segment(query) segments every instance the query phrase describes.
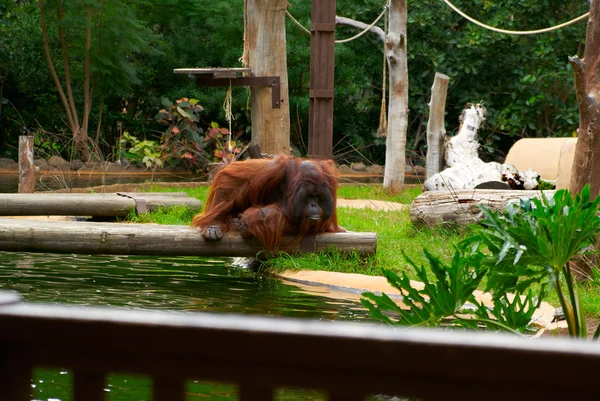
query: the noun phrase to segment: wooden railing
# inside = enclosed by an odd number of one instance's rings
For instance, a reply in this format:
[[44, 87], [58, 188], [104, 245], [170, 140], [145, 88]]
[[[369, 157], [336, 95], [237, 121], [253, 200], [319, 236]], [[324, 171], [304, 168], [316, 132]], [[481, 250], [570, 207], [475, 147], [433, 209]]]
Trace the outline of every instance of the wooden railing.
[[125, 310], [121, 309], [23, 303], [17, 297], [3, 294], [0, 314], [0, 400], [30, 401], [32, 367], [53, 367], [69, 368], [73, 373], [73, 401], [98, 401], [104, 399], [105, 375], [111, 371], [146, 374], [153, 378], [153, 401], [184, 401], [184, 383], [191, 378], [237, 383], [241, 401], [273, 399], [274, 388], [297, 387], [323, 390], [329, 394], [329, 400], [361, 400], [372, 394], [385, 394], [434, 400], [600, 400], [600, 347], [597, 343], [548, 338], [528, 339], [496, 334], [418, 329], [394, 329], [378, 325], [215, 314]]

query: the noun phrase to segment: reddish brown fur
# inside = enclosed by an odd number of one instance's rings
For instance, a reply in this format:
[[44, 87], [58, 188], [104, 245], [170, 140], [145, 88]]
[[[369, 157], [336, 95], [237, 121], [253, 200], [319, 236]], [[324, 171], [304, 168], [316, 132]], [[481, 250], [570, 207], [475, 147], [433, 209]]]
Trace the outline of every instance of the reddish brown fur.
[[[209, 226], [218, 226], [224, 234], [229, 231], [241, 231], [243, 235], [256, 237], [267, 250], [276, 250], [285, 234], [295, 235], [299, 240], [303, 235], [325, 232], [342, 232], [346, 230], [338, 226], [336, 212], [336, 195], [339, 173], [331, 161], [311, 160], [318, 172], [318, 177], [302, 177], [300, 165], [305, 159], [283, 156], [272, 159], [255, 159], [232, 163], [226, 166], [215, 175], [204, 212], [194, 217], [191, 226], [205, 228]], [[333, 198], [333, 212], [327, 220], [311, 224], [305, 221], [300, 225], [290, 222], [290, 215], [295, 197], [302, 185], [307, 182], [324, 185], [330, 190]], [[240, 229], [240, 220], [246, 224]]]

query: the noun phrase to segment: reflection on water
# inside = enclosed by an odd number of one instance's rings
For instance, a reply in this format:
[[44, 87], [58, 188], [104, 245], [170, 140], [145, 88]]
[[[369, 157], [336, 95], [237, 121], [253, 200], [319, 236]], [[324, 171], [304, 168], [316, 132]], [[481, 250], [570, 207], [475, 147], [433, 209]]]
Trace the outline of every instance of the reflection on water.
[[101, 255], [68, 255], [0, 252], [0, 288], [15, 290], [27, 301], [103, 306], [108, 305], [137, 309], [153, 309], [224, 312], [318, 318], [325, 319], [352, 319], [366, 317], [367, 313], [355, 303], [350, 301], [344, 302], [306, 294], [294, 286], [290, 286], [268, 277], [258, 277], [251, 272], [230, 267], [231, 259], [205, 259], [193, 257], [164, 257]]
[[[205, 259], [193, 257], [167, 257], [92, 255], [70, 255], [0, 252], [0, 289], [18, 291], [25, 300], [31, 302], [60, 303], [101, 306], [108, 305], [136, 309], [182, 310], [288, 316], [326, 320], [347, 319], [368, 319], [368, 314], [357, 302], [330, 299], [307, 294], [297, 287], [284, 284], [278, 280], [267, 277], [258, 277], [250, 272], [231, 267], [231, 259]], [[34, 400], [70, 400], [71, 376], [67, 371], [37, 369], [32, 383]], [[111, 374], [106, 385], [107, 401], [150, 401], [149, 378]], [[188, 400], [238, 400], [236, 387], [232, 385], [197, 382], [189, 382], [186, 391]], [[314, 391], [286, 390], [277, 392], [277, 400], [325, 400], [324, 394]]]

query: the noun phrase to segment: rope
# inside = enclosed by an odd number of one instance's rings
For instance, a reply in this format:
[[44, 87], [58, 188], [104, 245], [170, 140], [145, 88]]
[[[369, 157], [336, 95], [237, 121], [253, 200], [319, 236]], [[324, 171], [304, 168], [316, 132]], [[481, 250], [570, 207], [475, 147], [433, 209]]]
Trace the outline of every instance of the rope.
[[563, 28], [570, 25], [580, 21], [588, 17], [589, 12], [576, 18], [564, 23], [555, 26], [542, 29], [526, 31], [520, 31], [506, 30], [490, 26], [478, 21], [464, 13], [455, 6], [448, 0], [443, 0], [447, 5], [460, 15], [475, 24], [492, 31], [506, 34], [521, 35], [528, 35], [535, 34], [544, 33]]
[[[383, 49], [383, 61], [382, 84], [382, 101], [380, 109], [380, 117], [379, 124], [377, 132], [377, 137], [387, 137], [388, 126], [387, 119], [386, 91], [387, 83], [387, 73], [386, 75], [387, 67], [387, 61], [386, 46], [384, 42]], [[387, 37], [388, 14], [386, 13], [384, 21], [384, 32]]]
[[305, 32], [310, 35], [312, 33], [306, 28], [291, 15], [287, 9], [286, 11], [286, 15], [298, 26]]
[[375, 18], [377, 19], [361, 32], [354, 36], [346, 39], [340, 40], [336, 40], [335, 43], [345, 43], [351, 41], [360, 37], [370, 30], [385, 14], [388, 8], [388, 4], [386, 3], [382, 12], [377, 18]]
[[228, 122], [229, 130], [229, 134], [226, 140], [227, 145], [227, 149], [230, 153], [232, 149], [231, 143], [232, 133], [231, 131], [232, 127], [232, 121], [234, 117], [232, 113], [232, 91], [231, 80], [230, 84], [226, 93], [225, 99], [223, 104], [223, 108], [225, 112], [225, 117]]
[[[360, 37], [370, 30], [385, 14], [388, 8], [387, 2], [382, 12], [371, 24], [362, 31], [356, 35], [352, 37], [345, 39], [335, 41], [336, 44], [349, 42]], [[312, 33], [305, 27], [291, 15], [287, 9], [285, 14], [298, 26], [306, 33], [310, 35]]]

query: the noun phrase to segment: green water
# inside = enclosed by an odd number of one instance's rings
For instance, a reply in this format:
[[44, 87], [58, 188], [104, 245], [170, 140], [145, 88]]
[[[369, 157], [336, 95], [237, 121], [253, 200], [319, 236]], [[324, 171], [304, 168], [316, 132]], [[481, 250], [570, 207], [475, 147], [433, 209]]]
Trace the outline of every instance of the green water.
[[[260, 276], [231, 266], [232, 259], [209, 260], [191, 257], [170, 257], [38, 254], [0, 252], [0, 289], [18, 291], [27, 302], [62, 303], [99, 306], [116, 306], [134, 309], [176, 310], [254, 314], [308, 318], [325, 320], [368, 319], [368, 313], [354, 302], [309, 295], [296, 288], [269, 277]], [[33, 400], [56, 401], [71, 401], [71, 375], [65, 370], [36, 369], [32, 383]], [[150, 400], [150, 378], [111, 374], [108, 378], [105, 390], [108, 401], [133, 401]], [[235, 385], [190, 381], [186, 391], [188, 400], [237, 400], [237, 394]], [[302, 391], [282, 389], [277, 392], [277, 400], [322, 400], [327, 398], [317, 391]]]

